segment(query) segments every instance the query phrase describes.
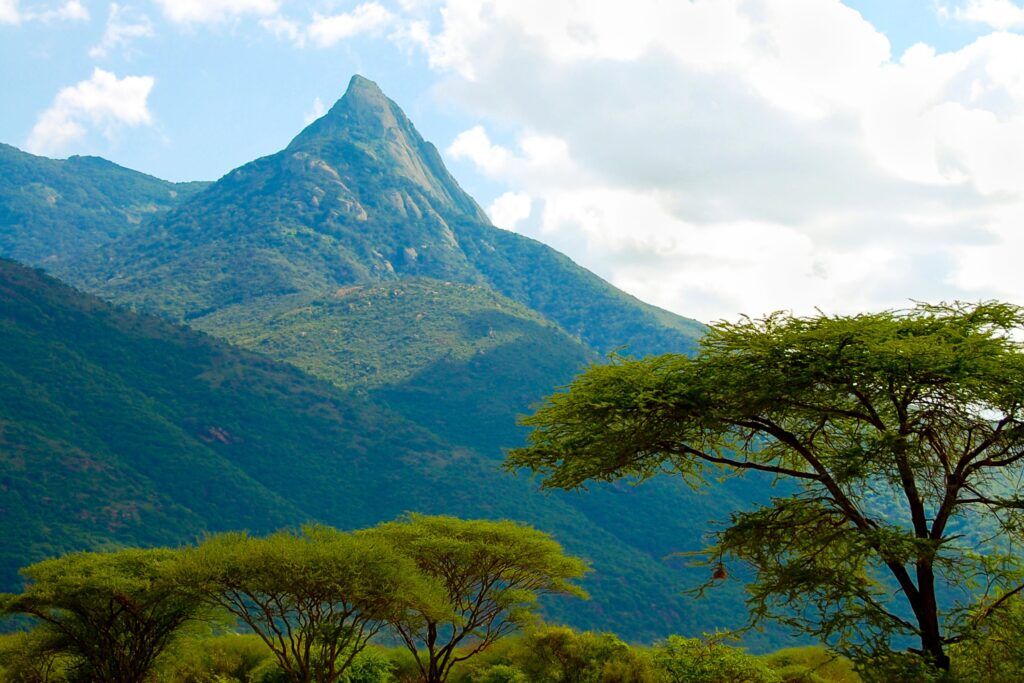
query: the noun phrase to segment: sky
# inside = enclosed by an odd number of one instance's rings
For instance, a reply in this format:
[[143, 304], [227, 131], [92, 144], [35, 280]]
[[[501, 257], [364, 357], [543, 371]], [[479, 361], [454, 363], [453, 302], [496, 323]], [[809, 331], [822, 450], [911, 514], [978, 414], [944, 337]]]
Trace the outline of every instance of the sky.
[[0, 141], [52, 158], [89, 153], [170, 180], [216, 179], [234, 167], [278, 150], [340, 97], [354, 72], [374, 79], [441, 151], [453, 173], [499, 226], [545, 241], [632, 295], [684, 315], [707, 321], [775, 311], [846, 313], [906, 306], [915, 301], [1000, 299], [1024, 304], [1024, 20], [1021, 0], [482, 0], [123, 0], [0, 0]]

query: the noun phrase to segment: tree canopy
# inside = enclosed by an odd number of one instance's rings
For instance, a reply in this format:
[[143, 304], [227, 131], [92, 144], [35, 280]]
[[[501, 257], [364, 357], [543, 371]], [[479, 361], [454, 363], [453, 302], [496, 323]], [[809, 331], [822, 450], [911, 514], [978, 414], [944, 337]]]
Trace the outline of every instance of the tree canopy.
[[139, 683], [146, 680], [157, 659], [190, 622], [206, 616], [201, 602], [194, 592], [176, 585], [172, 577], [177, 557], [174, 551], [163, 549], [128, 549], [109, 553], [76, 553], [34, 564], [21, 571], [29, 583], [21, 594], [0, 596], [0, 610], [7, 615], [26, 615], [35, 619], [39, 626], [25, 642], [49, 668], [57, 657], [81, 679], [106, 683]]
[[1024, 311], [1001, 303], [939, 305], [861, 315], [800, 317], [784, 313], [712, 325], [697, 356], [667, 355], [591, 367], [524, 422], [533, 428], [530, 446], [511, 452], [507, 466], [540, 472], [546, 487], [577, 488], [589, 482], [675, 473], [697, 487], [721, 473], [761, 472], [782, 481], [769, 505], [735, 512], [727, 526], [715, 534], [706, 558], [722, 579], [725, 562], [735, 558], [753, 567], [754, 579], [748, 587], [754, 620], [772, 616], [861, 657], [891, 651], [904, 636], [920, 640], [916, 653], [938, 668], [949, 668], [948, 646], [962, 639], [1022, 588], [1018, 552], [1023, 504], [1020, 487], [1024, 454], [1024, 350], [1021, 345]]
[[414, 561], [420, 570], [441, 584], [452, 612], [440, 618], [434, 613], [413, 613], [411, 619], [398, 619], [393, 624], [415, 658], [425, 682], [440, 683], [446, 681], [453, 666], [484, 650], [500, 638], [530, 620], [536, 610], [538, 598], [546, 594], [587, 595], [572, 581], [583, 575], [588, 568], [581, 560], [566, 555], [560, 545], [545, 533], [524, 525], [507, 521], [467, 520], [444, 516], [428, 516], [413, 514], [402, 520], [384, 524], [362, 533], [363, 537], [384, 539]]

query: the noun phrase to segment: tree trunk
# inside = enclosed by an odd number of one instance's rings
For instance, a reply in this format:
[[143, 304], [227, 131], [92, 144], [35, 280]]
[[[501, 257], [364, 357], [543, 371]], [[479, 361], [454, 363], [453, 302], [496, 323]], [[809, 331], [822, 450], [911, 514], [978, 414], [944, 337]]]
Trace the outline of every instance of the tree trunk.
[[950, 659], [944, 650], [940, 628], [935, 588], [934, 574], [930, 565], [919, 564], [917, 570], [918, 577], [919, 603], [915, 608], [921, 632], [921, 648], [924, 654], [932, 659], [932, 664], [943, 671], [948, 671], [950, 667]]

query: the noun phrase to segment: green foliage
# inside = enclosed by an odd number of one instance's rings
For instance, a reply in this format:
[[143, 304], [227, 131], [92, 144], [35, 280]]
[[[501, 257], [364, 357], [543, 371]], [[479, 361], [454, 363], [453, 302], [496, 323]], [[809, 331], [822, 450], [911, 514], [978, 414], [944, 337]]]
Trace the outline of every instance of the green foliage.
[[1004, 608], [978, 621], [978, 628], [968, 633], [968, 638], [952, 647], [954, 679], [960, 683], [1010, 683], [1020, 680], [1024, 667], [1024, 643], [1021, 638], [1024, 628], [1024, 604], [1016, 597], [1007, 602]]
[[186, 639], [174, 648], [159, 666], [157, 678], [160, 682], [199, 683], [253, 682], [265, 679], [269, 671], [276, 671], [276, 663], [272, 652], [259, 637], [253, 634], [230, 634]]
[[[766, 472], [788, 482], [786, 493], [760, 509], [736, 512], [706, 554], [718, 580], [729, 557], [753, 567], [756, 579], [748, 585], [753, 619], [772, 618], [834, 644], [862, 661], [881, 662], [901, 636], [921, 641], [920, 660], [944, 670], [950, 665], [943, 648], [973, 626], [972, 600], [996, 610], [1003, 594], [1013, 594], [1022, 577], [1018, 557], [1021, 467], [1024, 452], [1024, 352], [1019, 341], [1024, 312], [1010, 305], [990, 304], [931, 306], [859, 316], [798, 318], [784, 314], [712, 326], [697, 358], [671, 355], [593, 367], [524, 422], [534, 428], [530, 447], [512, 452], [509, 468], [526, 467], [545, 475], [545, 487], [575, 488], [590, 480], [607, 481], [671, 471], [698, 487], [718, 473]], [[998, 534], [1002, 542], [979, 546], [964, 529]]]
[[756, 658], [738, 649], [726, 646], [715, 640], [704, 640], [672, 636], [653, 648], [654, 665], [666, 673], [668, 683], [780, 683], [784, 680], [778, 674]]
[[327, 683], [338, 681], [369, 642], [386, 624], [405, 619], [416, 625], [423, 618], [436, 618], [445, 611], [439, 590], [422, 577], [412, 562], [370, 536], [356, 536], [313, 526], [300, 533], [280, 532], [260, 539], [239, 533], [215, 535], [183, 555], [177, 579], [182, 590], [197, 591], [209, 605], [228, 611], [259, 636], [273, 653], [289, 681]]
[[356, 656], [348, 669], [340, 679], [342, 683], [390, 683], [394, 680], [395, 664], [385, 651], [371, 646], [363, 650]]
[[587, 596], [573, 581], [583, 576], [588, 567], [581, 560], [566, 555], [558, 544], [546, 534], [523, 525], [505, 521], [461, 520], [454, 517], [412, 515], [403, 520], [384, 524], [363, 533], [360, 537], [382, 539], [412, 560], [421, 571], [438, 582], [445, 594], [450, 614], [415, 610], [394, 620], [393, 625], [414, 656], [426, 683], [441, 683], [447, 680], [453, 666], [484, 651], [498, 640], [533, 619], [539, 597], [549, 594]]
[[655, 683], [658, 679], [653, 665], [645, 653], [632, 648], [613, 634], [588, 632], [579, 633], [565, 627], [548, 627], [527, 632], [516, 644], [515, 650], [508, 657], [525, 676], [526, 680], [549, 683]]
[[29, 583], [21, 594], [0, 596], [0, 615], [27, 615], [39, 623], [31, 635], [30, 648], [44, 656], [59, 655], [78, 678], [105, 683], [142, 683], [149, 675], [159, 657], [190, 623], [207, 617], [197, 595], [174, 582], [177, 557], [175, 551], [129, 549], [111, 553], [77, 553], [31, 565], [21, 571]]
[[0, 635], [0, 680], [10, 683], [57, 683], [65, 681], [69, 678], [69, 659], [62, 653], [52, 651], [49, 647], [49, 635], [39, 630], [33, 630]]
[[[196, 320], [195, 326], [236, 344], [288, 362], [339, 387], [372, 391], [375, 397], [451, 442], [487, 450], [519, 443], [522, 436], [515, 417], [547, 388], [567, 380], [597, 357], [545, 318], [483, 286], [418, 278], [389, 283], [341, 288], [331, 296], [293, 295], [238, 304]], [[474, 415], [472, 429], [452, 416]]]
[[837, 683], [860, 683], [861, 679], [856, 672], [853, 662], [848, 659], [819, 646], [807, 646], [796, 648], [787, 648], [759, 657], [768, 667], [776, 671], [785, 683], [821, 683], [828, 680]]
[[318, 517], [355, 526], [380, 521], [378, 516], [357, 517], [350, 511], [368, 509], [373, 490], [366, 477], [385, 475], [384, 458], [439, 457], [449, 449], [422, 430], [291, 368], [232, 348], [210, 338], [152, 318], [136, 316], [73, 291], [29, 269], [0, 260], [0, 456], [0, 481], [5, 509], [0, 536], [0, 580], [5, 588], [14, 587], [19, 564], [69, 550], [113, 544], [169, 544], [192, 538], [206, 530], [242, 528], [264, 531]]

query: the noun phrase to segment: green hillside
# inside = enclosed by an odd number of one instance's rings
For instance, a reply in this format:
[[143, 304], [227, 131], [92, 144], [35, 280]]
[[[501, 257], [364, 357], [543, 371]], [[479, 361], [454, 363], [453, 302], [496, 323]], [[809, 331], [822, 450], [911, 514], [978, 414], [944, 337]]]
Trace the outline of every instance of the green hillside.
[[289, 362], [340, 387], [370, 392], [399, 412], [458, 444], [475, 446], [485, 452], [496, 452], [496, 445], [518, 444], [517, 414], [537, 399], [539, 389], [568, 381], [579, 370], [598, 358], [557, 326], [536, 313], [485, 286], [416, 278], [342, 288], [325, 297], [297, 294], [237, 305], [192, 321], [195, 326], [240, 345]]
[[178, 205], [204, 187], [206, 183], [171, 183], [124, 168], [100, 158], [75, 156], [65, 160], [49, 159], [28, 154], [8, 145], [0, 145], [0, 255], [30, 263], [52, 265], [83, 254], [137, 228], [144, 219]]
[[740, 501], [725, 492], [713, 499], [681, 492], [673, 481], [654, 482], [641, 492], [629, 487], [604, 487], [587, 494], [544, 495], [527, 478], [509, 476], [500, 469], [500, 456], [449, 443], [368, 397], [353, 396], [287, 365], [245, 352], [179, 325], [121, 310], [25, 267], [0, 260], [0, 448], [0, 582], [12, 587], [17, 566], [64, 550], [118, 544], [178, 543], [212, 530], [243, 528], [262, 531], [313, 519], [348, 528], [365, 527], [408, 511], [522, 519], [554, 533], [568, 548], [592, 561], [595, 571], [585, 583], [593, 598], [590, 602], [560, 603], [550, 616], [587, 628], [614, 625], [633, 638], [652, 638], [671, 631], [694, 632], [737, 621], [742, 613], [736, 593], [717, 596], [714, 601], [694, 602], [677, 594], [690, 579], [661, 559], [670, 551], [693, 545], [692, 528]]

